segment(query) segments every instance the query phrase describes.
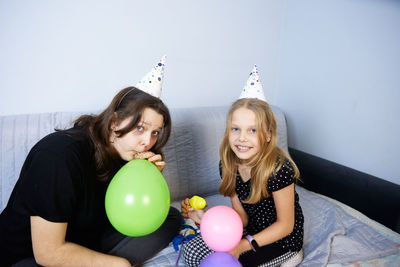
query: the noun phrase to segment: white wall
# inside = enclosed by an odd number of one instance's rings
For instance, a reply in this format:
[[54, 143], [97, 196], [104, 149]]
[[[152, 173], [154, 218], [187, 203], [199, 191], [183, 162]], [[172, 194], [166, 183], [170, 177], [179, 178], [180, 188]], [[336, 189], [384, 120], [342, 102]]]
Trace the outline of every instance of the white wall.
[[378, 0], [288, 0], [285, 7], [278, 72], [279, 76], [276, 94], [276, 104], [284, 110], [287, 116], [289, 133], [289, 145], [295, 148], [396, 183], [400, 185], [400, 117], [400, 36], [400, 1]]
[[21, 113], [55, 111], [82, 111], [103, 109], [111, 100], [115, 93], [126, 86], [133, 85], [154, 66], [163, 54], [168, 55], [162, 99], [171, 107], [207, 106], [228, 105], [238, 97], [254, 64], [258, 65], [266, 90], [272, 99], [276, 81], [276, 68], [278, 52], [282, 2], [271, 0], [244, 1], [214, 0], [191, 1], [183, 0], [157, 0], [153, 1], [113, 0], [72, 1], [62, 0], [1, 0], [0, 8], [0, 115]]
[[55, 0], [1, 0], [0, 5], [0, 115], [52, 111], [89, 111], [103, 109], [118, 90], [135, 83], [164, 55], [168, 55], [162, 99], [171, 107], [228, 105], [237, 98], [254, 64], [258, 65], [265, 92], [270, 103], [280, 106], [288, 117], [290, 146], [396, 183], [400, 184], [400, 170], [397, 165], [400, 157], [400, 131], [399, 106], [396, 102], [400, 99], [400, 34], [400, 2], [393, 0], [250, 0], [246, 1], [216, 0], [191, 1], [183, 0], [156, 0], [152, 1], [116, 0], [79, 1]]

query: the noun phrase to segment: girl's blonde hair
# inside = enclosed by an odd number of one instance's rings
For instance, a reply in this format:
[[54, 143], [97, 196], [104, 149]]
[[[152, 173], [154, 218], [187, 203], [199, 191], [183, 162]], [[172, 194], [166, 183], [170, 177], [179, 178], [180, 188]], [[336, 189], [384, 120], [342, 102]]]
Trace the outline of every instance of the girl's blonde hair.
[[[299, 170], [291, 158], [288, 153], [276, 146], [277, 140], [277, 127], [275, 117], [270, 107], [266, 102], [261, 100], [244, 98], [240, 99], [233, 103], [228, 113], [226, 129], [220, 145], [220, 156], [222, 167], [222, 182], [219, 188], [219, 192], [225, 196], [233, 196], [235, 192], [236, 177], [238, 169], [239, 160], [231, 148], [229, 142], [229, 135], [231, 128], [231, 123], [232, 115], [238, 108], [245, 108], [254, 112], [256, 119], [256, 130], [258, 137], [260, 149], [259, 153], [252, 158], [248, 164], [251, 169], [251, 189], [249, 197], [244, 203], [253, 204], [259, 202], [261, 198], [265, 198], [269, 196], [267, 188], [269, 178], [273, 177], [276, 173], [283, 165], [286, 159], [290, 162], [293, 168], [295, 178], [299, 178]], [[268, 142], [269, 136], [271, 140]]]

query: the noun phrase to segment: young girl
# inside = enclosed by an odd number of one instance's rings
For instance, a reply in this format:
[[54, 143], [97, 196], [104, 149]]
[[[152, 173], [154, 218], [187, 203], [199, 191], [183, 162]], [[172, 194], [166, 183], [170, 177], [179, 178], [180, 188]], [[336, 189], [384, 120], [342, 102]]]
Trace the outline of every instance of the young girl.
[[27, 157], [7, 206], [0, 216], [0, 257], [2, 266], [130, 266], [144, 261], [166, 246], [178, 232], [181, 220], [178, 209], [171, 208], [168, 217], [162, 226], [152, 234], [142, 237], [128, 237], [121, 234], [112, 227], [106, 216], [104, 205], [104, 198], [108, 184], [115, 174], [126, 162], [138, 157], [147, 159], [152, 162], [161, 170], [165, 165], [160, 151], [169, 138], [171, 127], [170, 115], [168, 109], [160, 99], [150, 94], [146, 87], [129, 87], [120, 91], [105, 110], [98, 115], [85, 115], [78, 118], [72, 128], [55, 132], [45, 137], [34, 146]]
[[[219, 190], [222, 195], [230, 197], [233, 209], [240, 215], [244, 226], [244, 237], [233, 250], [228, 252], [240, 260], [243, 266], [279, 266], [290, 263], [293, 267], [302, 261], [303, 228], [303, 216], [294, 184], [299, 175], [298, 169], [288, 154], [276, 146], [277, 139], [276, 124], [274, 116], [261, 91], [260, 98], [254, 93], [245, 93], [231, 106], [227, 118], [227, 127], [220, 146], [221, 170], [222, 181]], [[189, 266], [198, 266], [203, 258], [212, 253], [199, 235], [185, 245], [183, 254], [186, 262]], [[186, 214], [187, 199], [181, 203], [184, 214], [200, 222], [202, 213], [196, 210], [190, 209]], [[257, 71], [253, 69], [252, 76], [257, 75]], [[254, 81], [259, 82], [258, 76]]]

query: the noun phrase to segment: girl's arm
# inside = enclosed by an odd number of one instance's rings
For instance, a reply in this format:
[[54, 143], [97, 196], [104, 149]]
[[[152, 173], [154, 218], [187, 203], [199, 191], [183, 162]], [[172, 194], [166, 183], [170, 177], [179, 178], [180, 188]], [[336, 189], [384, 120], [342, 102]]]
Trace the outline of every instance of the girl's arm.
[[[260, 246], [264, 246], [272, 243], [283, 238], [288, 235], [293, 231], [295, 218], [294, 203], [294, 183], [288, 186], [272, 193], [276, 208], [277, 218], [276, 222], [275, 222], [265, 229], [258, 233], [252, 236]], [[237, 258], [244, 252], [251, 249], [250, 243], [246, 239], [242, 239], [239, 243], [230, 253]]]
[[128, 260], [123, 258], [100, 253], [77, 244], [65, 241], [65, 239], [67, 228], [67, 223], [56, 223], [48, 221], [38, 216], [31, 216], [32, 245], [35, 259], [38, 264], [45, 266], [113, 266], [130, 267], [131, 265]]
[[247, 214], [244, 209], [237, 195], [238, 194], [234, 194], [231, 198], [232, 207], [239, 215], [242, 221], [243, 225], [243, 227], [246, 227], [248, 223], [248, 219]]
[[262, 231], [254, 235], [253, 237], [257, 242], [259, 246], [263, 246], [272, 243], [285, 237], [290, 234], [293, 230], [295, 221], [295, 211], [294, 205], [295, 201], [294, 184], [290, 185], [272, 193], [275, 204], [277, 216], [277, 220], [272, 224], [268, 227]]

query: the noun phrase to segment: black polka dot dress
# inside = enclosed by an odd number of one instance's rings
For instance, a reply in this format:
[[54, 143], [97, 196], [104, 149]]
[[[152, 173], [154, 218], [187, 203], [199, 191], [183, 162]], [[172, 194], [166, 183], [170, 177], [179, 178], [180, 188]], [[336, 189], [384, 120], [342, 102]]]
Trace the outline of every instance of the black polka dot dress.
[[[236, 178], [236, 192], [242, 205], [248, 216], [248, 224], [244, 231], [244, 235], [248, 234], [253, 235], [265, 229], [277, 220], [275, 204], [272, 196], [272, 192], [282, 189], [294, 183], [295, 181], [293, 168], [287, 159], [283, 166], [274, 176], [269, 179], [267, 187], [270, 197], [261, 199], [257, 204], [246, 204], [242, 202], [247, 199], [250, 193], [251, 179], [244, 183], [239, 173]], [[297, 254], [302, 249], [303, 243], [303, 227], [304, 219], [301, 207], [300, 207], [298, 194], [295, 191], [295, 224], [292, 233], [285, 237], [271, 244], [262, 247], [256, 252], [250, 250], [245, 252], [240, 255], [239, 260], [244, 267], [250, 267], [254, 266], [263, 267], [272, 267], [279, 266], [286, 261]], [[204, 258], [214, 252], [205, 243], [201, 236], [200, 234], [185, 244], [183, 251], [183, 255], [186, 265], [190, 267], [198, 266]]]
[[[272, 177], [268, 180], [267, 189], [270, 195], [268, 198], [264, 198], [256, 204], [246, 204], [242, 202], [249, 197], [251, 179], [244, 183], [239, 174], [236, 179], [236, 193], [241, 201], [242, 205], [248, 216], [248, 224], [246, 228], [247, 234], [254, 235], [274, 223], [277, 219], [275, 204], [272, 196], [272, 192], [282, 189], [294, 183], [295, 181], [293, 168], [288, 160], [286, 160], [281, 168], [274, 177]], [[281, 247], [285, 251], [297, 252], [301, 250], [303, 245], [303, 229], [304, 217], [299, 202], [299, 196], [295, 190], [295, 224], [292, 233], [282, 239], [275, 242], [274, 245]]]

